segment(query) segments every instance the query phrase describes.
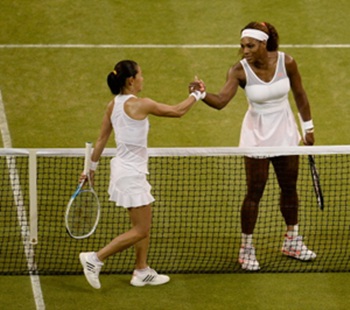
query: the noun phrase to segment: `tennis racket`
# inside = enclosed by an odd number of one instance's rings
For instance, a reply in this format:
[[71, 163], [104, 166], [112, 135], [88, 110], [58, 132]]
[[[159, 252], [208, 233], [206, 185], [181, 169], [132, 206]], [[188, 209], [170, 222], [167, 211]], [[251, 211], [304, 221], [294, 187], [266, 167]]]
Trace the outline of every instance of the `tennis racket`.
[[[322, 210], [324, 209], [324, 200], [323, 193], [321, 187], [319, 174], [316, 166], [315, 157], [312, 155], [308, 155], [308, 160], [312, 178], [313, 183], [313, 187], [315, 192], [316, 197], [319, 208]], [[305, 136], [305, 132], [302, 125], [302, 119], [300, 115], [301, 114], [298, 114], [302, 132], [303, 140]]]
[[310, 155], [308, 155], [308, 159], [311, 173], [312, 177], [314, 190], [316, 195], [317, 202], [320, 209], [323, 210], [324, 208], [324, 199], [320, 183], [320, 179], [319, 174], [317, 170], [314, 156]]
[[65, 219], [66, 230], [71, 237], [75, 239], [83, 239], [92, 235], [96, 231], [100, 216], [100, 203], [97, 195], [93, 188], [90, 178], [90, 168], [92, 143], [88, 142], [87, 141], [85, 149], [85, 155], [84, 174], [88, 177], [80, 183], [72, 195], [66, 208]]

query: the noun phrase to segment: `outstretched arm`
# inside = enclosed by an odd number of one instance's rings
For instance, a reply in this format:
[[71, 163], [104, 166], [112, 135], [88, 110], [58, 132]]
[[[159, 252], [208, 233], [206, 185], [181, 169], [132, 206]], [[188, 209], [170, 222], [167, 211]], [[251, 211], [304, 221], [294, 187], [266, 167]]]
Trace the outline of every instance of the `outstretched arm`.
[[190, 109], [197, 101], [201, 99], [202, 95], [201, 91], [197, 91], [191, 93], [189, 97], [179, 103], [175, 105], [170, 105], [162, 103], [157, 102], [149, 98], [134, 98], [127, 101], [125, 105], [125, 111], [128, 115], [134, 119], [144, 119], [149, 114], [161, 117], [168, 117], [179, 118], [186, 114]]
[[[244, 80], [243, 69], [239, 63], [232, 67], [228, 70], [225, 83], [221, 90], [216, 94], [207, 92], [205, 98], [201, 100], [203, 100], [207, 105], [211, 107], [219, 110], [225, 107], [235, 95], [239, 86], [242, 82]], [[195, 81], [191, 83], [189, 87], [195, 89], [200, 89], [201, 91], [205, 91], [206, 87], [203, 81]]]

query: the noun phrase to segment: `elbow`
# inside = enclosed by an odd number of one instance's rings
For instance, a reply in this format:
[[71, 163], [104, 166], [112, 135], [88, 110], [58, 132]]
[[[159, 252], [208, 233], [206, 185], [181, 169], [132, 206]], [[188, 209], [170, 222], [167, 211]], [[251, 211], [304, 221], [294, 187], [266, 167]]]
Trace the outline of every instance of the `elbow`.
[[217, 110], [221, 110], [226, 106], [224, 105], [220, 105], [213, 107]]
[[203, 100], [206, 104], [212, 108], [216, 109], [217, 110], [221, 110], [228, 104], [229, 100], [220, 98], [218, 98], [218, 100], [213, 101], [209, 101]]
[[217, 110], [219, 111], [223, 109], [226, 105], [226, 103], [220, 103], [218, 104], [217, 104], [213, 106], [212, 107]]
[[218, 110], [221, 110], [226, 107], [227, 103], [228, 104], [230, 100], [229, 98], [220, 98], [220, 99], [215, 108]]

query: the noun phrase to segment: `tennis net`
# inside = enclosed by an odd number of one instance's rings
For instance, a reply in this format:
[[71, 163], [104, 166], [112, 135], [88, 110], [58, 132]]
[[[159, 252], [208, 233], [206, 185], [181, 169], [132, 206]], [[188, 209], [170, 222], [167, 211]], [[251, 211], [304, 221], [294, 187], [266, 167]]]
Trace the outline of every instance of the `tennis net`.
[[[350, 272], [350, 212], [349, 208], [350, 194], [350, 146], [242, 149], [238, 148], [167, 148], [149, 149], [149, 181], [152, 186], [152, 192], [156, 200], [153, 205], [153, 221], [149, 254], [149, 263], [160, 272], [173, 273], [226, 273], [243, 272], [237, 260], [241, 241], [240, 208], [246, 192], [246, 180], [244, 166], [244, 156], [289, 155], [300, 155], [298, 185], [300, 234], [304, 236], [304, 241], [310, 249], [317, 253], [317, 258], [310, 262], [301, 262], [282, 255], [281, 250], [285, 228], [284, 221], [279, 209], [279, 199], [280, 191], [274, 171], [270, 166], [268, 181], [260, 205], [259, 216], [254, 233], [254, 244], [262, 272]], [[127, 212], [108, 200], [109, 162], [115, 153], [115, 149], [105, 149], [95, 177], [95, 188], [102, 206], [100, 222], [95, 233], [87, 239], [77, 240], [70, 238], [65, 229], [64, 218], [66, 206], [77, 185], [78, 179], [84, 165], [84, 149], [50, 149], [36, 150], [2, 149], [0, 153], [0, 165], [2, 173], [0, 179], [0, 274], [78, 274], [82, 272], [78, 257], [80, 252], [96, 251], [118, 235], [131, 227]], [[134, 252], [132, 248], [107, 259], [102, 273], [131, 273], [134, 266]], [[320, 177], [325, 206], [323, 212], [318, 206], [313, 186], [307, 154], [314, 154]]]

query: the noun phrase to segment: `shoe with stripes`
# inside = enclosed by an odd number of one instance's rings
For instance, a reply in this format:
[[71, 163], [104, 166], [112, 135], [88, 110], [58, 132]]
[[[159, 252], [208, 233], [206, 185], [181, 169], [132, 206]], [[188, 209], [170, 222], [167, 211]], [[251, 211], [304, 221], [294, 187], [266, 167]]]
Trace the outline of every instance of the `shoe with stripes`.
[[90, 285], [94, 288], [97, 289], [101, 288], [101, 285], [99, 279], [99, 275], [101, 268], [103, 265], [103, 263], [97, 263], [93, 261], [92, 256], [95, 252], [86, 252], [84, 253], [80, 253], [79, 257], [80, 259], [81, 264], [82, 264], [85, 276]]
[[130, 284], [137, 287], [141, 287], [147, 285], [161, 285], [166, 283], [170, 280], [169, 276], [165, 275], [161, 275], [159, 274], [154, 270], [149, 267], [146, 271], [139, 272], [136, 270], [134, 271]]

